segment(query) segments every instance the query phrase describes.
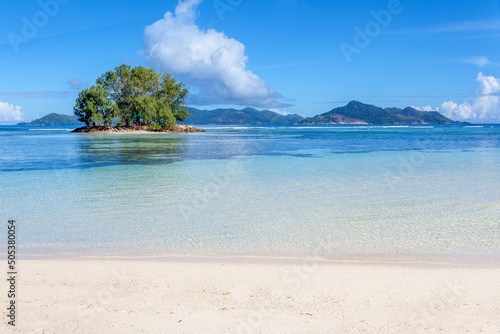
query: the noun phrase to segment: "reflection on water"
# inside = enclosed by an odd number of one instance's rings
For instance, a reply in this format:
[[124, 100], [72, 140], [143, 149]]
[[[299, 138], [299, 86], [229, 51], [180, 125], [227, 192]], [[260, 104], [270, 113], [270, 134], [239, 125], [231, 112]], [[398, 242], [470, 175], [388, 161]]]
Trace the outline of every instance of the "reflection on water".
[[139, 135], [125, 136], [93, 135], [78, 141], [77, 154], [79, 160], [79, 164], [83, 166], [105, 166], [119, 164], [123, 165], [132, 164], [141, 164], [170, 163], [182, 160], [188, 150], [187, 137], [174, 137], [151, 135]]

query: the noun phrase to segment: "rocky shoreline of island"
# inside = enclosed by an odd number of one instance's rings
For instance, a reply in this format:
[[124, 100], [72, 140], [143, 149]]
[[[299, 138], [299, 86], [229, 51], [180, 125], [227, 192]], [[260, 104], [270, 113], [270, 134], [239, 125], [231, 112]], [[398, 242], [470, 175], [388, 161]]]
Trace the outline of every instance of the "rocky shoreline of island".
[[107, 133], [130, 132], [142, 131], [147, 132], [153, 132], [160, 133], [158, 132], [169, 133], [188, 133], [205, 132], [205, 130], [199, 129], [191, 125], [178, 124], [174, 126], [170, 126], [164, 129], [154, 130], [150, 129], [150, 127], [143, 125], [131, 125], [101, 126], [87, 126], [78, 128], [72, 131], [78, 133]]

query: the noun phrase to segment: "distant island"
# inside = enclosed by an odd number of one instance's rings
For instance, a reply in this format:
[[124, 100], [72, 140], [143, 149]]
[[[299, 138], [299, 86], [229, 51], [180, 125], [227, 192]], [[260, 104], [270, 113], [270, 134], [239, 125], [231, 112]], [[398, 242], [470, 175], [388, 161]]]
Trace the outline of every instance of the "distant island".
[[463, 124], [452, 120], [442, 115], [436, 111], [420, 111], [414, 108], [410, 107], [403, 109], [393, 107], [384, 109], [373, 105], [364, 104], [357, 101], [352, 101], [345, 106], [336, 108], [328, 112], [316, 116], [303, 119], [299, 124], [309, 125], [316, 124]]
[[[241, 110], [233, 109], [200, 110], [195, 108], [187, 108], [191, 116], [185, 119], [186, 123], [198, 125], [293, 125], [298, 123], [305, 118], [295, 114], [285, 116], [268, 110], [258, 110], [251, 108], [246, 108]], [[76, 116], [72, 116], [61, 114], [52, 113], [29, 123], [20, 123], [16, 125], [45, 125], [50, 126], [65, 125], [72, 126], [84, 125], [84, 123], [80, 122]], [[101, 132], [105, 131], [112, 132], [116, 132], [140, 130], [147, 131], [145, 127], [136, 125], [122, 126], [105, 126], [96, 124], [95, 126], [85, 126], [74, 132]], [[184, 127], [181, 123], [179, 130]]]
[[188, 112], [192, 115], [186, 118], [187, 123], [199, 125], [291, 125], [296, 124], [304, 118], [296, 114], [282, 115], [272, 111], [266, 110], [258, 110], [251, 108], [245, 108], [241, 110], [232, 109], [201, 110], [189, 107]]
[[34, 120], [30, 122], [24, 122], [16, 124], [22, 126], [78, 126], [84, 124], [79, 121], [77, 117], [63, 114], [54, 113], [50, 113], [50, 114]]
[[[312, 117], [305, 118], [296, 114], [283, 115], [267, 110], [258, 110], [249, 107], [240, 110], [236, 109], [225, 109], [201, 110], [194, 108], [187, 108], [185, 114], [185, 120], [191, 124], [200, 125], [311, 125], [342, 124], [348, 125], [363, 124], [407, 124], [411, 125], [422, 124], [470, 124], [463, 122], [456, 122], [435, 111], [420, 111], [411, 107], [402, 109], [394, 107], [385, 109], [372, 105], [365, 104], [357, 101], [352, 101], [345, 106], [336, 108], [328, 112]], [[200, 132], [204, 131], [191, 126], [173, 122], [163, 126], [152, 128], [148, 125], [143, 123], [133, 122], [135, 124], [123, 124], [117, 123], [113, 124], [89, 123], [83, 127], [78, 128], [73, 132], [113, 132], [136, 131], [181, 132]], [[84, 125], [78, 117], [54, 113], [28, 123], [20, 123], [16, 125], [45, 126], [55, 126], [59, 125], [73, 126]]]

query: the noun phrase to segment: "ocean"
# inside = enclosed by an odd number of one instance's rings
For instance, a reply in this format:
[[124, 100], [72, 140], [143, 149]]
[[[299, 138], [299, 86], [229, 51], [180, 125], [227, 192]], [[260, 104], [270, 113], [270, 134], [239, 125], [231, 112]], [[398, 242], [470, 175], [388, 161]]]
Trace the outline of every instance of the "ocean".
[[16, 219], [18, 252], [28, 255], [72, 255], [147, 256], [180, 255], [316, 257], [348, 261], [448, 262], [500, 263], [500, 125], [476, 126], [315, 126], [309, 127], [207, 126], [204, 133], [182, 134], [75, 134], [65, 127], [34, 127], [0, 126], [0, 209], [6, 232], [8, 219]]

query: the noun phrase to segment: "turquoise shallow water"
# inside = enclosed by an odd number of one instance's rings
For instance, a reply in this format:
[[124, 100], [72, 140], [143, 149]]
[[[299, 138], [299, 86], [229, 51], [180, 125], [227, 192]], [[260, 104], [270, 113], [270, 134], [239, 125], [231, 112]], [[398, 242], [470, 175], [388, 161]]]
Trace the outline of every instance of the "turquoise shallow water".
[[11, 127], [0, 128], [0, 174], [2, 219], [15, 218], [19, 224], [18, 236], [21, 252], [26, 254], [71, 253], [90, 255], [123, 255], [174, 254], [314, 256], [340, 259], [431, 260], [466, 260], [500, 262], [500, 127], [318, 127], [310, 128], [220, 127], [208, 128], [206, 133], [183, 135], [148, 134], [73, 134], [68, 131], [31, 131], [27, 128]]

